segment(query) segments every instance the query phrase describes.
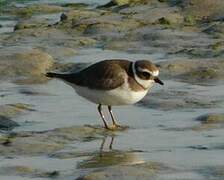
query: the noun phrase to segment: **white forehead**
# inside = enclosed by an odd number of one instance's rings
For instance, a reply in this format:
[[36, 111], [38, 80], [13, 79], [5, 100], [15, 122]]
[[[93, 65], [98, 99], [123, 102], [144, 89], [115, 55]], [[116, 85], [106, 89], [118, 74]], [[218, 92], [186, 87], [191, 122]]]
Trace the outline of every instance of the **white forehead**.
[[150, 71], [150, 70], [144, 68], [138, 67], [138, 70], [142, 72], [147, 72], [153, 75], [154, 76], [158, 76], [159, 75], [159, 71], [158, 70], [154, 71]]

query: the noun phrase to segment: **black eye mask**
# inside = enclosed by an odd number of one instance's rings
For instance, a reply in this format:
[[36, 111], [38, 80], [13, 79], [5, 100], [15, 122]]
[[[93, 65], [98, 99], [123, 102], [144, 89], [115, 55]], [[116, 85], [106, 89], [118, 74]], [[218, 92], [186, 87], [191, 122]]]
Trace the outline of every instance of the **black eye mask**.
[[147, 72], [141, 72], [142, 76], [143, 74], [144, 79], [146, 79], [146, 80], [150, 79], [151, 75]]

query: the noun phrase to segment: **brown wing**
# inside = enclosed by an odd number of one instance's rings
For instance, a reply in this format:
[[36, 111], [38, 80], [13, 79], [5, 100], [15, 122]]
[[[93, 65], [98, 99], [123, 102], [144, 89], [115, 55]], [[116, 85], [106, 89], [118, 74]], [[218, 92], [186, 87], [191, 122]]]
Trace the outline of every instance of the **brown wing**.
[[47, 73], [46, 76], [49, 77], [55, 77], [76, 85], [83, 86], [95, 89], [103, 89], [108, 90], [116, 88], [121, 85], [125, 82], [125, 78], [130, 67], [131, 62], [127, 60], [105, 60], [92, 65], [76, 73], [65, 74], [51, 73]]
[[[120, 65], [117, 61], [102, 61], [100, 62], [95, 64], [85, 69], [77, 74], [76, 82], [77, 85], [89, 87], [96, 89], [105, 89], [107, 90], [116, 88], [124, 83], [126, 74], [126, 72]], [[80, 80], [77, 81], [77, 78], [78, 79]]]

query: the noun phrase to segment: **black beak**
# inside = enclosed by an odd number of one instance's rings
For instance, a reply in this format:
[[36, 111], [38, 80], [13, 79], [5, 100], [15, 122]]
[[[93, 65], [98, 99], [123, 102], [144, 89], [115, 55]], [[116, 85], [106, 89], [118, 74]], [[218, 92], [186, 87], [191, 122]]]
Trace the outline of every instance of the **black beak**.
[[165, 85], [164, 84], [158, 77], [154, 77], [154, 81], [159, 84], [161, 85]]

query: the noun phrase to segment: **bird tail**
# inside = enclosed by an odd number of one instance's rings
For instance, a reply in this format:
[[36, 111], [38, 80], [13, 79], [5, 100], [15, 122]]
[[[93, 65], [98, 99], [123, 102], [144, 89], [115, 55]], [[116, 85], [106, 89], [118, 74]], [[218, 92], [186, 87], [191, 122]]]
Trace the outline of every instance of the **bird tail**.
[[66, 82], [70, 82], [71, 83], [76, 84], [77, 80], [77, 78], [76, 74], [63, 74], [51, 72], [49, 72], [45, 74], [46, 77], [53, 78], [57, 78], [62, 80]]
[[46, 77], [53, 78], [62, 78], [63, 76], [63, 74], [56, 73], [50, 72], [49, 72], [45, 74]]

